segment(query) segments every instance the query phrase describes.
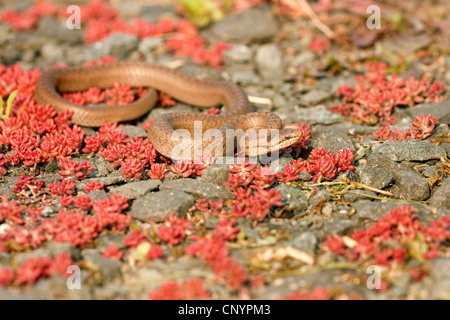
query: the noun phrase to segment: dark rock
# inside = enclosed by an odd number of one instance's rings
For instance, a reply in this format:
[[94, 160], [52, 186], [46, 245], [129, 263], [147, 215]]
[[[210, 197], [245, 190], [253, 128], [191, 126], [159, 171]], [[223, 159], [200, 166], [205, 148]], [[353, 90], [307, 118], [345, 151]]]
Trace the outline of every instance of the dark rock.
[[133, 202], [130, 213], [133, 218], [146, 222], [152, 220], [156, 222], [162, 222], [172, 214], [176, 215], [183, 218], [186, 216], [187, 211], [194, 203], [194, 197], [182, 191], [176, 190], [161, 190], [163, 191], [149, 193]]
[[388, 140], [378, 145], [373, 147], [373, 152], [380, 153], [384, 155], [390, 159], [396, 161], [425, 161], [431, 159], [439, 159], [441, 156], [447, 154], [444, 148], [440, 146], [437, 146], [427, 141], [417, 141], [412, 139], [410, 140], [405, 140], [401, 141], [393, 140]]
[[213, 25], [211, 29], [211, 33], [210, 37], [216, 41], [234, 42], [246, 44], [254, 42], [260, 42], [272, 39], [278, 33], [278, 23], [269, 6], [261, 6], [259, 7], [250, 9], [238, 14], [229, 16]]
[[290, 207], [294, 216], [298, 214], [302, 214], [307, 210], [308, 206], [308, 199], [306, 195], [298, 188], [284, 184], [281, 184], [274, 189], [279, 190], [281, 195], [282, 195], [286, 205]]
[[199, 180], [186, 178], [187, 179], [181, 179], [165, 181], [163, 183], [160, 187], [161, 190], [173, 189], [182, 191], [186, 193], [190, 194], [197, 198], [205, 198], [214, 200], [221, 199], [225, 201], [233, 198], [233, 194], [229, 191], [223, 187], [215, 184]]
[[386, 170], [381, 167], [365, 167], [360, 171], [359, 175], [362, 183], [365, 185], [379, 189], [382, 189], [390, 185], [393, 181], [393, 177], [390, 172]]
[[158, 189], [162, 181], [156, 180], [146, 180], [144, 181], [140, 181], [128, 183], [117, 187], [113, 187], [108, 190], [112, 194], [120, 194], [125, 196], [132, 200], [139, 198], [151, 191]]
[[330, 150], [333, 154], [340, 150], [346, 149], [350, 149], [354, 152], [356, 152], [354, 145], [349, 136], [345, 134], [340, 132], [331, 131], [327, 131], [321, 133], [315, 137], [311, 140], [311, 144], [312, 148], [316, 148], [320, 149], [324, 147], [326, 150]]
[[447, 177], [442, 184], [433, 194], [430, 198], [430, 206], [438, 208], [450, 209], [450, 178], [448, 177]]

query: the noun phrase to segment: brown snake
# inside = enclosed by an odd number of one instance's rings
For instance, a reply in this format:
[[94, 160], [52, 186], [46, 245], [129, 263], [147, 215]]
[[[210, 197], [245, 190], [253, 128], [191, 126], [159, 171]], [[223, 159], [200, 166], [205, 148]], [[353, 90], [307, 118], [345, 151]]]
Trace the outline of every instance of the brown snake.
[[[119, 62], [119, 63], [80, 67], [56, 68], [42, 74], [36, 85], [35, 96], [38, 103], [42, 105], [48, 104], [58, 111], [73, 110], [72, 122], [82, 126], [98, 127], [107, 122], [118, 122], [132, 120], [144, 115], [154, 106], [158, 98], [155, 90], [150, 90], [142, 97], [129, 105], [96, 105], [89, 107], [79, 106], [64, 99], [59, 92], [73, 92], [86, 90], [91, 87], [106, 88], [112, 87], [115, 81], [135, 87], [147, 87], [162, 91], [176, 99], [187, 103], [203, 107], [223, 105], [227, 112], [216, 115], [194, 113], [168, 113], [156, 117], [148, 129], [148, 138], [159, 153], [174, 160], [194, 160], [207, 154], [215, 158], [225, 155], [232, 155], [237, 145], [244, 149], [247, 155], [254, 156], [279, 150], [298, 142], [302, 135], [301, 131], [290, 129], [281, 130], [282, 125], [281, 120], [275, 113], [255, 112], [242, 89], [233, 83], [221, 81], [200, 81], [162, 66], [139, 62]], [[250, 134], [246, 139], [241, 139], [244, 132], [252, 132], [248, 129], [256, 129], [256, 136]], [[269, 134], [266, 135], [259, 129], [266, 129]], [[201, 125], [201, 132], [193, 130]], [[228, 132], [234, 132], [235, 136], [227, 136]], [[181, 134], [175, 139], [174, 132]]]

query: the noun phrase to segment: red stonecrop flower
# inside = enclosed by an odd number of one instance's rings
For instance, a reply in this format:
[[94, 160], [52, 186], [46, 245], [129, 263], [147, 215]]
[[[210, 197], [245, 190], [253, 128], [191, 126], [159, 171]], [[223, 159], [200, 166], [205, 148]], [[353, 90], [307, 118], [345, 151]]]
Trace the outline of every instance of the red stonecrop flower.
[[418, 103], [431, 102], [440, 102], [446, 99], [445, 93], [446, 89], [442, 83], [438, 82], [431, 83], [431, 79], [425, 79], [416, 80], [414, 73], [407, 79], [398, 77], [397, 74], [387, 75], [387, 66], [382, 63], [370, 63], [365, 65], [368, 72], [363, 76], [361, 75], [356, 76], [357, 86], [342, 86], [338, 87], [338, 95], [342, 96], [342, 101], [340, 105], [331, 106], [332, 111], [341, 113], [346, 116], [351, 116], [355, 122], [372, 125], [380, 122], [384, 125], [390, 124], [394, 119], [392, 113], [394, 108], [404, 106], [411, 107]]
[[122, 174], [125, 178], [133, 178], [140, 179], [145, 168], [141, 161], [137, 159], [133, 158], [126, 158], [122, 163], [121, 169], [120, 170]]
[[170, 166], [170, 170], [177, 175], [183, 178], [186, 178], [194, 174], [195, 169], [194, 164], [193, 164], [189, 161], [180, 161], [176, 164], [174, 164]]
[[212, 235], [215, 239], [226, 241], [234, 241], [236, 238], [239, 231], [239, 228], [233, 226], [236, 222], [235, 218], [231, 220], [225, 219], [221, 219], [219, 225], [216, 226], [214, 231]]
[[166, 242], [172, 245], [176, 245], [185, 238], [187, 230], [191, 230], [193, 227], [187, 219], [182, 219], [172, 214], [169, 218], [165, 220], [164, 224], [159, 226], [158, 238], [165, 242]]
[[407, 131], [403, 132], [399, 129], [392, 131], [390, 130], [389, 126], [382, 126], [378, 131], [373, 133], [373, 136], [380, 141], [385, 141], [389, 139], [401, 141], [407, 139], [415, 139], [420, 141], [430, 136], [436, 125], [439, 123], [437, 119], [432, 117], [430, 113], [428, 116], [422, 115], [418, 115], [413, 121], [411, 127]]
[[86, 183], [86, 187], [85, 189], [86, 193], [89, 193], [95, 190], [104, 190], [104, 184], [102, 183], [100, 183], [94, 180], [90, 181], [91, 182]]
[[151, 169], [148, 171], [148, 175], [151, 179], [156, 180], [163, 180], [165, 177], [168, 171], [167, 166], [165, 163], [163, 164], [156, 163], [151, 165]]
[[61, 159], [59, 163], [62, 169], [58, 171], [58, 174], [65, 179], [71, 177], [80, 180], [86, 179], [84, 178], [91, 173], [93, 168], [88, 161], [84, 161], [80, 163], [71, 160], [67, 156]]
[[123, 254], [123, 253], [117, 246], [111, 245], [102, 253], [102, 255], [103, 257], [108, 258], [119, 260], [122, 258]]
[[420, 250], [422, 250], [422, 258], [429, 259], [439, 257], [441, 253], [439, 245], [450, 240], [450, 219], [446, 216], [434, 221], [428, 226], [424, 226], [417, 220], [412, 208], [408, 206], [400, 206], [385, 215], [368, 228], [364, 230], [355, 230], [350, 238], [328, 236], [325, 242], [327, 249], [345, 257], [351, 261], [367, 262], [373, 264], [386, 266], [390, 266], [394, 261], [401, 264], [406, 263], [405, 259], [415, 258], [422, 259], [415, 254], [411, 254], [412, 250], [417, 250], [419, 247], [419, 242], [412, 247], [412, 242], [420, 241]]
[[155, 291], [149, 294], [149, 300], [188, 300], [203, 299], [207, 299], [211, 298], [210, 294], [204, 289], [202, 280], [198, 278], [193, 278], [186, 280], [180, 284], [175, 281], [169, 281], [162, 285]]

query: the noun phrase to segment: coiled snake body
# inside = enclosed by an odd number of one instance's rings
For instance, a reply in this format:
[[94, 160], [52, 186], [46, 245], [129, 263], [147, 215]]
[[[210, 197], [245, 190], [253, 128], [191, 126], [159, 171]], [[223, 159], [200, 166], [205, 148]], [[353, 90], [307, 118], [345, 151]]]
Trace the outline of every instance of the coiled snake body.
[[[291, 129], [281, 130], [282, 125], [281, 120], [275, 113], [253, 112], [247, 97], [240, 87], [229, 82], [213, 81], [201, 81], [161, 66], [140, 62], [121, 62], [117, 63], [82, 67], [56, 68], [42, 74], [36, 85], [35, 96], [38, 103], [42, 105], [48, 104], [58, 111], [73, 110], [72, 122], [82, 126], [98, 127], [107, 122], [118, 122], [132, 120], [144, 115], [153, 107], [157, 100], [156, 90], [150, 90], [142, 97], [131, 104], [110, 106], [100, 105], [89, 107], [79, 106], [64, 99], [59, 92], [73, 92], [86, 90], [91, 87], [106, 88], [112, 87], [115, 81], [135, 87], [147, 87], [162, 91], [181, 101], [202, 107], [224, 105], [225, 113], [214, 115], [195, 113], [168, 113], [156, 117], [148, 129], [148, 139], [161, 154], [174, 160], [195, 160], [208, 154], [214, 158], [233, 153], [236, 145], [242, 147], [247, 155], [252, 156], [279, 150], [298, 142], [302, 135], [300, 131]], [[252, 133], [243, 138], [253, 128], [256, 135]]]

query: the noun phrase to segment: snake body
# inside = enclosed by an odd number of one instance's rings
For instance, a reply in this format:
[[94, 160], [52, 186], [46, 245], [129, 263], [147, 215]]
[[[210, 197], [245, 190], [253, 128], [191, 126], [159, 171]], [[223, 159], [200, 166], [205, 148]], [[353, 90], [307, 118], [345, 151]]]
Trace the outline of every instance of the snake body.
[[[117, 122], [133, 120], [147, 113], [155, 104], [158, 97], [155, 90], [150, 89], [145, 95], [131, 104], [110, 106], [100, 105], [89, 107], [79, 106], [64, 99], [59, 92], [74, 92], [86, 90], [91, 87], [106, 88], [112, 87], [115, 81], [135, 87], [149, 87], [166, 93], [178, 100], [202, 107], [223, 105], [226, 112], [216, 115], [193, 113], [166, 113], [155, 118], [148, 129], [148, 138], [159, 153], [174, 160], [193, 160], [208, 154], [214, 158], [232, 154], [237, 145], [244, 149], [246, 155], [253, 156], [282, 149], [298, 142], [302, 135], [301, 131], [290, 129], [281, 130], [282, 126], [281, 120], [275, 113], [253, 112], [252, 107], [246, 95], [240, 87], [232, 83], [223, 81], [201, 81], [162, 66], [140, 62], [120, 62], [118, 63], [79, 67], [56, 68], [42, 74], [37, 83], [35, 93], [36, 101], [43, 106], [48, 104], [58, 111], [73, 110], [72, 122], [81, 126], [98, 127], [107, 122]], [[243, 138], [251, 129], [255, 129], [256, 136], [251, 134]], [[231, 132], [238, 133], [234, 135], [226, 135]], [[267, 135], [259, 134], [266, 131]]]

